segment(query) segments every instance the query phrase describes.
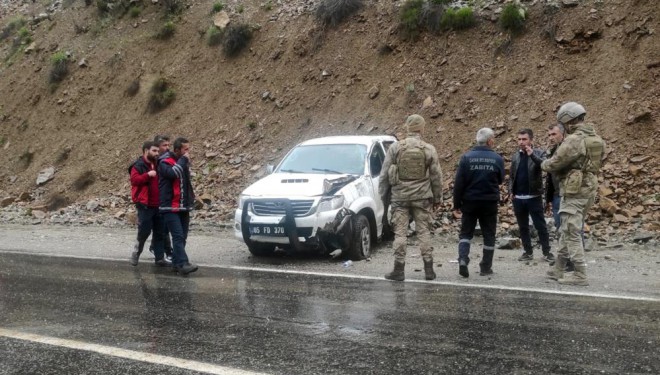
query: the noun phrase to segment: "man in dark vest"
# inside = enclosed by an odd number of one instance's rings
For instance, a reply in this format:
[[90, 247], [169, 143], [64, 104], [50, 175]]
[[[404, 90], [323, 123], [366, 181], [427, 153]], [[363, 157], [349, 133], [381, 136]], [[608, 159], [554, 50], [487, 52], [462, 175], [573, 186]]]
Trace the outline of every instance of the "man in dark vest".
[[502, 157], [493, 150], [495, 139], [494, 131], [489, 128], [482, 128], [477, 132], [476, 139], [477, 145], [461, 157], [456, 173], [453, 195], [454, 207], [454, 215], [461, 218], [461, 225], [458, 248], [459, 274], [464, 277], [469, 277], [469, 270], [468, 270], [470, 247], [477, 221], [479, 222], [483, 235], [483, 257], [480, 263], [480, 275], [484, 276], [492, 274], [492, 264], [495, 247], [498, 205], [500, 198], [499, 187], [504, 179], [504, 162]]

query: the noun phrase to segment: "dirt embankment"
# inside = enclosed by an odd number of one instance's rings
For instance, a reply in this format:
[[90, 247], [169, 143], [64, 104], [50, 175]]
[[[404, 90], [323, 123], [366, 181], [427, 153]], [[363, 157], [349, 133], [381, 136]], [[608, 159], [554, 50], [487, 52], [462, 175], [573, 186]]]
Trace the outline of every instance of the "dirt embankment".
[[[17, 14], [36, 21], [27, 24], [33, 45], [13, 53], [11, 37], [0, 42], [0, 155], [5, 163], [0, 175], [0, 193], [11, 207], [40, 207], [59, 199], [51, 208], [102, 196], [100, 208], [121, 219], [128, 206], [127, 164], [139, 154], [139, 144], [159, 133], [188, 137], [193, 142], [195, 182], [199, 193], [207, 202], [199, 217], [224, 221], [231, 212], [239, 191], [264, 173], [264, 165], [277, 161], [294, 143], [316, 136], [339, 134], [397, 133], [406, 115], [417, 111], [429, 120], [425, 135], [439, 150], [449, 195], [454, 167], [461, 153], [470, 147], [476, 129], [490, 125], [498, 132], [498, 151], [508, 156], [515, 147], [514, 137], [518, 128], [529, 127], [539, 134], [538, 143], [545, 145], [545, 127], [553, 121], [557, 106], [568, 99], [581, 102], [608, 143], [608, 155], [601, 181], [601, 195], [612, 201], [594, 211], [593, 228], [603, 236], [622, 230], [658, 230], [660, 186], [657, 182], [660, 93], [660, 43], [657, 36], [660, 10], [654, 0], [578, 1], [576, 7], [552, 6], [553, 1], [522, 2], [529, 8], [525, 31], [512, 39], [497, 26], [499, 3], [480, 10], [476, 27], [461, 32], [423, 33], [417, 42], [402, 41], [397, 32], [401, 3], [366, 2], [364, 8], [338, 27], [322, 29], [314, 17], [315, 2], [231, 2], [225, 7], [233, 24], [246, 23], [256, 28], [248, 50], [228, 59], [219, 47], [209, 47], [203, 35], [213, 21], [210, 1], [190, 1], [174, 22], [176, 30], [170, 39], [158, 40], [153, 37], [164, 24], [162, 2], [144, 1], [138, 17], [104, 18], [84, 1], [65, 0], [59, 4], [15, 3], [12, 9], [3, 4], [0, 27], [6, 26]], [[151, 84], [160, 77], [169, 80], [177, 95], [171, 106], [152, 114], [147, 109]], [[69, 74], [55, 89], [48, 83], [52, 55], [58, 51], [70, 53]], [[40, 187], [34, 184], [39, 170], [55, 166], [54, 178]], [[133, 82], [140, 82], [136, 96], [125, 92]], [[502, 223], [513, 222], [506, 211]]]

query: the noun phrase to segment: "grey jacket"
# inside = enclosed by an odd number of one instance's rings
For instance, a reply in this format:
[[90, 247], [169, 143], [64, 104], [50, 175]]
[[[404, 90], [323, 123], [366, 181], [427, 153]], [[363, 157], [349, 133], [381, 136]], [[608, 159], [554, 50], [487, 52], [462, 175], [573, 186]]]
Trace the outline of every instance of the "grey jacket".
[[[541, 164], [546, 158], [546, 153], [542, 150], [534, 147], [532, 155], [529, 156], [528, 163], [529, 187], [530, 187], [529, 195], [533, 195], [544, 196], [544, 190]], [[520, 150], [516, 150], [511, 159], [511, 165], [509, 187], [509, 193], [513, 195], [513, 189], [517, 171], [520, 160]]]

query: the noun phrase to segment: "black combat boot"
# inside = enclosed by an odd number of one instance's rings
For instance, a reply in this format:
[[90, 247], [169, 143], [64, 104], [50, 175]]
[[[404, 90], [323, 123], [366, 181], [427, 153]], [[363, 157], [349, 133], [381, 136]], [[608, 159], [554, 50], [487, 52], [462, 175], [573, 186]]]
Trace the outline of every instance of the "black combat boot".
[[129, 261], [132, 266], [137, 266], [138, 264], [139, 258], [141, 254], [142, 250], [139, 247], [139, 243], [136, 242], [133, 248], [133, 253], [132, 251], [130, 259]]
[[482, 260], [479, 265], [480, 265], [480, 274], [481, 276], [485, 276], [493, 274], [492, 267], [492, 263], [494, 254], [494, 250], [485, 250], [484, 248], [483, 252], [483, 256]]
[[386, 279], [396, 281], [404, 281], [405, 279], [404, 269], [405, 267], [405, 262], [401, 262], [395, 261], [393, 271], [389, 273], [384, 276]]
[[469, 277], [469, 273], [468, 266], [469, 261], [464, 259], [459, 259], [459, 274], [463, 277], [467, 278]]
[[433, 269], [433, 260], [431, 259], [429, 260], [424, 260], [424, 264], [425, 278], [427, 280], [433, 280], [436, 278], [436, 274]]

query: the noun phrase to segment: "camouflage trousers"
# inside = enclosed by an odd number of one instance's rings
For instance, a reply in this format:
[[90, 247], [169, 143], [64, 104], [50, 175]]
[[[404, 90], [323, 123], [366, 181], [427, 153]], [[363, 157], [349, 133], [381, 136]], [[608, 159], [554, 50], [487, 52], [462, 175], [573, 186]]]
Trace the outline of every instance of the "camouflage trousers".
[[427, 261], [432, 261], [431, 231], [432, 215], [432, 203], [430, 199], [425, 200], [420, 200], [401, 202], [392, 202], [392, 221], [395, 237], [393, 244], [395, 260], [397, 262], [405, 262], [407, 242], [407, 236], [409, 224], [409, 218], [412, 217], [415, 222], [415, 227], [419, 242], [422, 258]]
[[562, 197], [561, 200], [559, 213], [560, 219], [558, 256], [562, 258], [569, 259], [576, 265], [584, 265], [585, 261], [584, 254], [584, 248], [582, 236], [582, 230], [585, 217], [586, 214], [593, 204], [595, 197], [581, 198]]

